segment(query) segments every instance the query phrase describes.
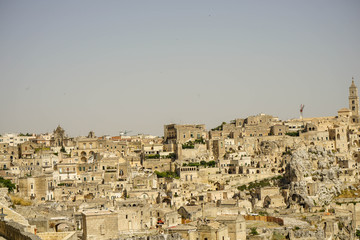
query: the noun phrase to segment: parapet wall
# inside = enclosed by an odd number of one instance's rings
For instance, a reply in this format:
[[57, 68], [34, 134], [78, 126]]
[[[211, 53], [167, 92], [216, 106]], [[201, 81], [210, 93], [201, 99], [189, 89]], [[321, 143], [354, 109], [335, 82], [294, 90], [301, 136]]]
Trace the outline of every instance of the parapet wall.
[[5, 238], [7, 239], [16, 240], [41, 240], [41, 238], [31, 233], [27, 232], [25, 232], [25, 226], [22, 226], [22, 225], [15, 222], [10, 222], [0, 221], [0, 235]]
[[172, 233], [174, 234], [161, 234], [149, 236], [144, 236], [140, 237], [139, 235], [138, 237], [132, 236], [128, 236], [130, 237], [125, 236], [117, 238], [117, 240], [181, 240], [183, 239], [180, 234], [176, 233]]
[[269, 216], [261, 216], [257, 215], [257, 216], [246, 215], [244, 216], [245, 220], [253, 220], [258, 221], [273, 222], [279, 224], [281, 226], [285, 225], [284, 224], [284, 223], [283, 219]]
[[46, 232], [42, 233], [38, 233], [42, 240], [77, 240], [77, 236], [76, 232]]

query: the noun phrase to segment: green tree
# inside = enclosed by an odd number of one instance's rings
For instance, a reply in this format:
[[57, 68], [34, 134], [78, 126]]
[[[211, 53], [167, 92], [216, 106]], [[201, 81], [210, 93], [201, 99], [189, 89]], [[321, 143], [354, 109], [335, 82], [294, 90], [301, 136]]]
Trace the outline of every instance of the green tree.
[[5, 187], [8, 188], [8, 192], [13, 192], [16, 187], [17, 186], [10, 181], [11, 180], [5, 179], [2, 177], [0, 177], [0, 185], [1, 187]]

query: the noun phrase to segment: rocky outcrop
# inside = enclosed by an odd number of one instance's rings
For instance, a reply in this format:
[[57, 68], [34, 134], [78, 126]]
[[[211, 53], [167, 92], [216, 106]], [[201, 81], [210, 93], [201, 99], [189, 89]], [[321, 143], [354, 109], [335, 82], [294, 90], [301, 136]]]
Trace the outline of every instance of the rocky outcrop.
[[279, 144], [274, 141], [262, 141], [260, 144], [260, 152], [263, 154], [270, 154], [270, 153], [279, 151], [280, 147]]
[[326, 151], [324, 148], [316, 146], [308, 149], [304, 148], [298, 149], [292, 153], [292, 156], [286, 167], [285, 180], [289, 185], [289, 194], [288, 203], [291, 205], [300, 205], [306, 208], [310, 208], [314, 206], [321, 206], [329, 204], [335, 195], [339, 194], [342, 186], [341, 183], [337, 177], [339, 169], [335, 164], [335, 158], [332, 152]]

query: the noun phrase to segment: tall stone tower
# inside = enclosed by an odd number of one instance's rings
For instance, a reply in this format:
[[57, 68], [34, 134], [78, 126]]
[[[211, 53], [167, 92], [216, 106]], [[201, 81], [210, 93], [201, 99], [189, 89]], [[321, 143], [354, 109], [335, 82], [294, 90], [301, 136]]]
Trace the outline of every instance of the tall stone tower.
[[349, 88], [349, 108], [352, 112], [352, 115], [355, 116], [359, 116], [359, 101], [358, 90], [354, 82], [354, 78], [352, 78], [352, 83], [350, 87]]

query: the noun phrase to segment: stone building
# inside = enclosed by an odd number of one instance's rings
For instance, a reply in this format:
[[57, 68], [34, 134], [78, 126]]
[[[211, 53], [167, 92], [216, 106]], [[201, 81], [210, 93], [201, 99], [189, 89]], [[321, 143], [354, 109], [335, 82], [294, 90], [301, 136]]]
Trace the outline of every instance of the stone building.
[[29, 199], [33, 199], [38, 201], [53, 200], [54, 198], [54, 189], [56, 186], [56, 184], [53, 179], [51, 175], [41, 175], [43, 176], [39, 176], [29, 177], [19, 178], [18, 190], [21, 196], [25, 197]]
[[246, 225], [244, 217], [241, 215], [218, 215], [220, 216], [216, 217], [216, 221], [225, 225], [228, 227], [228, 232], [229, 240], [246, 240]]
[[51, 140], [51, 146], [58, 147], [63, 147], [67, 146], [67, 142], [68, 140], [66, 134], [65, 136], [65, 131], [64, 129], [60, 127], [60, 125], [54, 130], [53, 134], [53, 138]]
[[83, 212], [82, 214], [83, 240], [92, 240], [105, 239], [103, 240], [112, 239], [116, 239], [119, 235], [119, 231], [118, 214], [114, 212], [103, 210], [97, 210], [99, 211], [93, 210], [95, 211], [91, 211]]
[[359, 101], [358, 90], [354, 82], [354, 78], [353, 77], [351, 86], [349, 88], [349, 108], [352, 114], [351, 119], [352, 119], [351, 122], [354, 123], [359, 123]]
[[195, 140], [206, 139], [207, 139], [207, 132], [204, 124], [196, 125], [183, 125], [171, 124], [169, 125], [165, 125], [164, 128], [164, 146], [165, 150], [170, 152], [174, 152], [179, 156], [182, 144], [183, 144], [190, 141], [194, 142]]

